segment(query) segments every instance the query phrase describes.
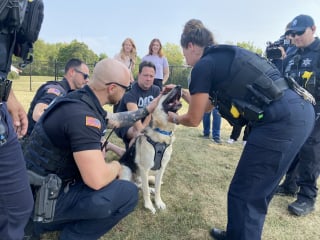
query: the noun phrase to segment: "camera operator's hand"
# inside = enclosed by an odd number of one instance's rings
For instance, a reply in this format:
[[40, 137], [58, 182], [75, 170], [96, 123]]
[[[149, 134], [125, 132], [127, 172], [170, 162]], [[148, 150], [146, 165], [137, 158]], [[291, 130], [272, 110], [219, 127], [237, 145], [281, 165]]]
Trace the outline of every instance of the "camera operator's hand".
[[285, 47], [283, 47], [281, 46], [277, 48], [281, 51], [281, 59], [284, 59], [286, 56], [286, 52], [284, 48]]
[[28, 122], [27, 115], [23, 107], [20, 103], [16, 98], [12, 90], [11, 89], [7, 103], [8, 110], [12, 118], [13, 122], [13, 126], [19, 138], [23, 137], [26, 134], [28, 126]]

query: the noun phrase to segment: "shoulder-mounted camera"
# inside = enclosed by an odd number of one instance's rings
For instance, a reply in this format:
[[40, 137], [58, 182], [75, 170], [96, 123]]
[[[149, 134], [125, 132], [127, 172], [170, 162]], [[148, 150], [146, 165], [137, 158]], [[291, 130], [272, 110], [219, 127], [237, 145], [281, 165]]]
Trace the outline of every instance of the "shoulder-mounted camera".
[[285, 35], [282, 35], [278, 40], [272, 43], [271, 41], [267, 42], [266, 55], [267, 58], [271, 60], [274, 59], [279, 59], [282, 57], [282, 53], [279, 47], [283, 47], [285, 51], [291, 43], [292, 42], [288, 39], [286, 39]]

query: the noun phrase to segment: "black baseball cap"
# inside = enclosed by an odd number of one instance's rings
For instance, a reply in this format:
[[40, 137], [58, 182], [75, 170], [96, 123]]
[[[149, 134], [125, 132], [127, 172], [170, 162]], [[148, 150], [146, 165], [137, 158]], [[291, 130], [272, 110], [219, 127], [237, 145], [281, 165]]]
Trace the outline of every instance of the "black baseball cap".
[[290, 33], [291, 32], [298, 32], [305, 31], [306, 28], [314, 26], [314, 22], [313, 18], [307, 15], [299, 15], [292, 20], [290, 25], [286, 32], [286, 35]]

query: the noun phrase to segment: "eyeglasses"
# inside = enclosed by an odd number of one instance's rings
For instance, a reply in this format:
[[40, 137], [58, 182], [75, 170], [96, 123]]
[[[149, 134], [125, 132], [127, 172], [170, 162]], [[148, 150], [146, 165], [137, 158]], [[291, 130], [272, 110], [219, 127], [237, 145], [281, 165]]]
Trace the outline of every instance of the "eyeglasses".
[[89, 74], [87, 74], [75, 68], [73, 69], [78, 73], [82, 74], [84, 79], [85, 80], [89, 78]]
[[108, 82], [110, 83], [105, 83], [105, 85], [109, 85], [114, 84], [121, 87], [122, 88], [126, 90], [124, 91], [129, 91], [131, 88], [132, 87], [131, 84], [128, 86], [126, 86], [116, 82]]
[[291, 37], [295, 37], [296, 35], [299, 36], [303, 35], [304, 34], [306, 30], [302, 30], [304, 31], [291, 32], [290, 35]]

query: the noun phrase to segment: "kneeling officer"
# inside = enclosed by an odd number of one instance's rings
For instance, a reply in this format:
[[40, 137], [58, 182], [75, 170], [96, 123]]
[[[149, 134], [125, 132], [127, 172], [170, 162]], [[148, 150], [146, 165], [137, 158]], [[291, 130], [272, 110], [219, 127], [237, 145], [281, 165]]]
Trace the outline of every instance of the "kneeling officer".
[[[115, 60], [105, 59], [96, 64], [93, 75], [87, 86], [54, 101], [39, 119], [24, 148], [24, 153], [28, 170], [35, 174], [45, 177], [55, 174], [58, 178], [50, 179], [54, 183], [58, 183], [61, 178], [61, 189], [57, 195], [55, 206], [50, 208], [55, 210], [53, 219], [46, 219], [41, 216], [36, 216], [32, 233], [35, 240], [41, 234], [48, 231], [61, 231], [60, 239], [99, 239], [122, 219], [135, 209], [138, 199], [138, 189], [133, 183], [116, 179], [121, 169], [119, 162], [113, 161], [106, 163], [101, 148], [101, 138], [105, 134], [106, 128], [127, 126], [144, 117], [154, 110], [159, 98], [150, 103], [147, 107], [133, 112], [111, 113], [106, 113], [102, 106], [106, 104], [116, 104], [121, 98], [130, 84], [130, 72], [123, 64]], [[36, 208], [42, 204], [36, 199]], [[49, 190], [49, 197], [54, 198], [55, 193], [51, 196]], [[45, 222], [36, 222], [42, 218]], [[59, 184], [52, 188], [56, 190]]]

